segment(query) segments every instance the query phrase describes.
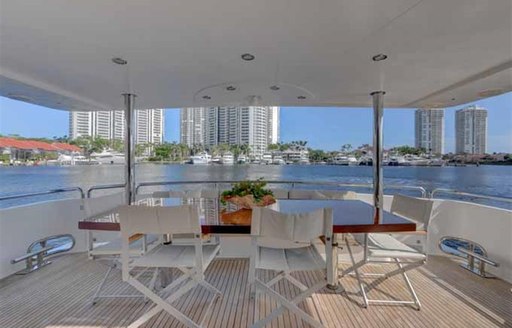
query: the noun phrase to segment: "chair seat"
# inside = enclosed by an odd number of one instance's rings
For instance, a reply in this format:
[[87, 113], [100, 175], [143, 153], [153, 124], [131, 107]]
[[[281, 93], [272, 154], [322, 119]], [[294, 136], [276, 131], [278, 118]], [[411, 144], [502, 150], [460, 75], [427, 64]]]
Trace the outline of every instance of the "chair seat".
[[283, 249], [260, 247], [258, 249], [258, 257], [256, 263], [256, 268], [279, 271], [304, 271], [325, 269], [326, 263], [315, 247], [311, 246], [306, 247]]
[[390, 235], [388, 234], [371, 234], [368, 236], [369, 240], [369, 246], [368, 248], [370, 257], [379, 258], [398, 258], [414, 260], [422, 260], [426, 258], [426, 255], [421, 253], [414, 249], [399, 241]]
[[[120, 255], [122, 250], [122, 242], [120, 237], [115, 239], [101, 244], [93, 248], [89, 253], [93, 256], [97, 256], [116, 255]], [[143, 254], [143, 238], [140, 238], [130, 243], [130, 255], [139, 255]], [[150, 245], [158, 241], [158, 237], [155, 235], [146, 235], [146, 244]]]
[[[195, 246], [191, 245], [160, 245], [144, 255], [134, 260], [130, 265], [132, 267], [180, 267], [187, 268], [196, 267]], [[203, 253], [203, 269], [206, 269], [220, 249], [220, 245], [202, 245]]]

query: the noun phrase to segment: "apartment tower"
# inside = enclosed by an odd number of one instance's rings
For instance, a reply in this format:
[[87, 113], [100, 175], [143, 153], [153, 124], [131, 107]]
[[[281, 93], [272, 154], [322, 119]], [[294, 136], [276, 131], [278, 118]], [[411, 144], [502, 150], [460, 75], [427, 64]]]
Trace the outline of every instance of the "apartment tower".
[[260, 155], [267, 150], [268, 144], [279, 142], [279, 107], [248, 106], [246, 107], [221, 107], [199, 108], [183, 108], [181, 111], [181, 142], [191, 146], [195, 144], [201, 144], [205, 146], [212, 146], [220, 144], [238, 145], [247, 144], [251, 147], [251, 151], [253, 155]]
[[444, 109], [417, 109], [415, 113], [415, 147], [425, 149], [427, 153], [436, 154], [444, 154]]
[[473, 105], [456, 111], [455, 120], [456, 144], [456, 153], [461, 154], [485, 154], [487, 150], [487, 110], [476, 105]]
[[[109, 140], [117, 139], [124, 140], [124, 134], [125, 124], [123, 111], [90, 111], [84, 112], [72, 111], [69, 116], [69, 136], [72, 140], [82, 136], [100, 137]], [[135, 111], [135, 136], [137, 144], [152, 143], [158, 144], [163, 142], [164, 126], [164, 118], [162, 109], [142, 109]]]

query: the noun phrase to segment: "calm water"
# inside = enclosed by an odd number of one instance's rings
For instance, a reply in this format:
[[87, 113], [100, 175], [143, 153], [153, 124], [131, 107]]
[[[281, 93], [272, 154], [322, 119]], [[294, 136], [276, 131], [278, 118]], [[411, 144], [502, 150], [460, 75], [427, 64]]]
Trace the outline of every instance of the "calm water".
[[[244, 165], [227, 166], [213, 165], [206, 166], [190, 165], [164, 165], [142, 164], [137, 167], [137, 182], [180, 180], [234, 180], [263, 178], [267, 180], [288, 180], [333, 181], [344, 183], [372, 183], [372, 167], [323, 166], [302, 166], [288, 165], [284, 166]], [[384, 167], [384, 185], [406, 185], [421, 186], [429, 190], [436, 188], [447, 188], [474, 193], [508, 197], [512, 197], [512, 166], [482, 166], [472, 167]], [[98, 166], [50, 167], [0, 167], [0, 195], [16, 194], [43, 191], [57, 188], [79, 186], [85, 190], [94, 185], [120, 183], [124, 180], [123, 166], [113, 165], [102, 165]], [[78, 193], [73, 193], [6, 201], [0, 201], [0, 207], [8, 207], [43, 200], [70, 197], [76, 197]]]

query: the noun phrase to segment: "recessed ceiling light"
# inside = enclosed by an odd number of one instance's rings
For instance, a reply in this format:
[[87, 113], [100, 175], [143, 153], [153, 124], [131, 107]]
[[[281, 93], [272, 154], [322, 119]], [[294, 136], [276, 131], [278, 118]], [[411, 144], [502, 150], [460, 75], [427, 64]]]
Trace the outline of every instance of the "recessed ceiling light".
[[212, 98], [210, 96], [206, 95], [205, 94], [202, 98], [206, 100], [210, 100]]
[[242, 53], [241, 58], [246, 61], [251, 61], [255, 59], [255, 56], [251, 54], [247, 53], [243, 54]]
[[228, 91], [232, 91], [236, 90], [236, 87], [232, 86], [229, 86], [225, 89]]
[[303, 95], [299, 96], [298, 95], [297, 99], [302, 100], [306, 99], [306, 96], [301, 96]]
[[274, 91], [280, 90], [280, 87], [276, 85], [274, 85], [269, 88]]
[[380, 53], [382, 54], [378, 54], [372, 57], [372, 60], [376, 62], [386, 60], [388, 58], [387, 55]]
[[118, 57], [114, 57], [113, 59], [112, 57], [112, 62], [119, 65], [126, 65], [127, 63], [127, 61], [122, 58]]

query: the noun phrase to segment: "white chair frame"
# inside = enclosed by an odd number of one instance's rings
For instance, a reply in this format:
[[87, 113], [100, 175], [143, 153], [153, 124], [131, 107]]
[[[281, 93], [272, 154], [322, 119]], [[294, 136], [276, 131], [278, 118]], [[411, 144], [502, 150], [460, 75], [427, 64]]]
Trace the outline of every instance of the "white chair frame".
[[[129, 328], [138, 327], [146, 322], [162, 310], [166, 311], [186, 326], [195, 328], [202, 327], [215, 302], [221, 297], [222, 293], [216, 288], [205, 280], [204, 272], [220, 249], [220, 245], [215, 246], [212, 256], [207, 263], [203, 263], [203, 247], [199, 217], [199, 212], [197, 206], [187, 205], [168, 207], [127, 206], [120, 207], [119, 215], [122, 237], [122, 266], [123, 280], [126, 281], [156, 304], [155, 306], [130, 325]], [[129, 236], [135, 233], [173, 234], [172, 233], [186, 234], [190, 233], [194, 234], [194, 244], [184, 247], [194, 247], [194, 265], [187, 267], [175, 263], [169, 258], [169, 263], [159, 263], [157, 268], [175, 268], [184, 273], [157, 294], [152, 288], [145, 285], [138, 279], [143, 272], [132, 276], [131, 272], [137, 265], [137, 261], [132, 265], [129, 254]], [[170, 304], [198, 285], [202, 286], [214, 294], [212, 299], [200, 323], [197, 323]], [[185, 246], [162, 245], [153, 250], [157, 251], [164, 248], [181, 247]], [[138, 259], [151, 256], [154, 252], [149, 252]], [[150, 283], [154, 283], [155, 277]]]
[[[108, 267], [106, 272], [96, 289], [91, 299], [91, 304], [94, 305], [101, 299], [116, 298], [141, 298], [146, 299], [145, 295], [121, 294], [106, 294], [102, 293], [103, 290], [109, 277], [115, 269], [119, 269], [119, 261], [121, 254], [120, 239], [106, 242], [106, 244], [112, 244], [119, 240], [119, 247], [106, 250], [97, 251], [94, 247], [94, 238], [92, 230], [87, 232], [88, 252], [89, 258], [94, 260]], [[124, 193], [117, 193], [112, 195], [103, 196], [95, 198], [88, 198], [83, 200], [84, 217], [89, 218], [97, 216], [112, 210], [125, 202]], [[144, 236], [139, 250], [132, 250], [132, 255], [140, 255], [147, 251], [148, 247], [145, 236]]]
[[[378, 258], [372, 258], [369, 254], [369, 244], [370, 240], [374, 234], [364, 234], [363, 249], [363, 259], [356, 263], [349, 241], [345, 237], [346, 244], [353, 266], [342, 272], [341, 277], [353, 272], [355, 274], [363, 300], [363, 305], [366, 309], [371, 303], [390, 304], [413, 304], [417, 310], [421, 310], [421, 303], [406, 272], [426, 264], [427, 253], [412, 250], [418, 254], [422, 254], [424, 258], [411, 259], [406, 253], [404, 256], [388, 257], [379, 256]], [[420, 231], [425, 232], [432, 214], [432, 201], [400, 195], [394, 195], [391, 211], [395, 214], [403, 216], [417, 223]], [[394, 300], [370, 299], [368, 296], [369, 291], [387, 279], [398, 274], [402, 275], [406, 286], [411, 296], [412, 300]], [[365, 273], [361, 273], [358, 269], [369, 263], [395, 264], [398, 268], [385, 274]], [[368, 290], [366, 290], [362, 280], [363, 277], [373, 277], [377, 279], [368, 285]], [[388, 238], [395, 239], [390, 236]]]
[[[264, 217], [266, 211], [275, 212], [269, 209], [254, 208], [253, 212], [251, 230], [251, 253], [249, 273], [249, 283], [251, 286], [251, 291], [250, 295], [251, 299], [255, 299], [259, 290], [277, 301], [280, 306], [272, 311], [267, 317], [253, 324], [252, 328], [258, 328], [263, 327], [280, 315], [287, 309], [312, 326], [318, 328], [323, 327], [322, 323], [298, 307], [298, 304], [328, 284], [327, 279], [328, 270], [332, 267], [332, 257], [328, 255], [332, 253], [332, 238], [333, 234], [332, 229], [332, 209], [322, 209], [322, 216], [310, 219], [318, 219], [317, 225], [321, 225], [321, 232], [314, 236], [314, 232], [308, 238], [309, 242], [308, 246], [312, 246], [312, 240], [316, 239], [322, 235], [325, 237], [325, 249], [327, 255], [325, 261], [325, 278], [309, 287], [305, 285], [291, 275], [292, 270], [284, 270], [278, 271], [275, 277], [266, 283], [260, 280], [256, 277], [258, 250], [261, 245], [261, 239], [265, 238], [265, 247], [282, 249], [293, 248], [297, 248], [297, 242], [302, 243], [303, 248], [307, 245], [304, 241], [290, 240], [285, 240], [282, 238], [273, 246], [267, 237], [275, 239], [280, 237], [260, 233], [260, 225], [266, 221]], [[284, 279], [301, 290], [293, 299], [289, 300], [278, 293], [271, 287]], [[293, 220], [294, 215], [289, 215], [279, 213], [286, 220]], [[283, 241], [289, 245], [290, 247], [282, 246]]]

